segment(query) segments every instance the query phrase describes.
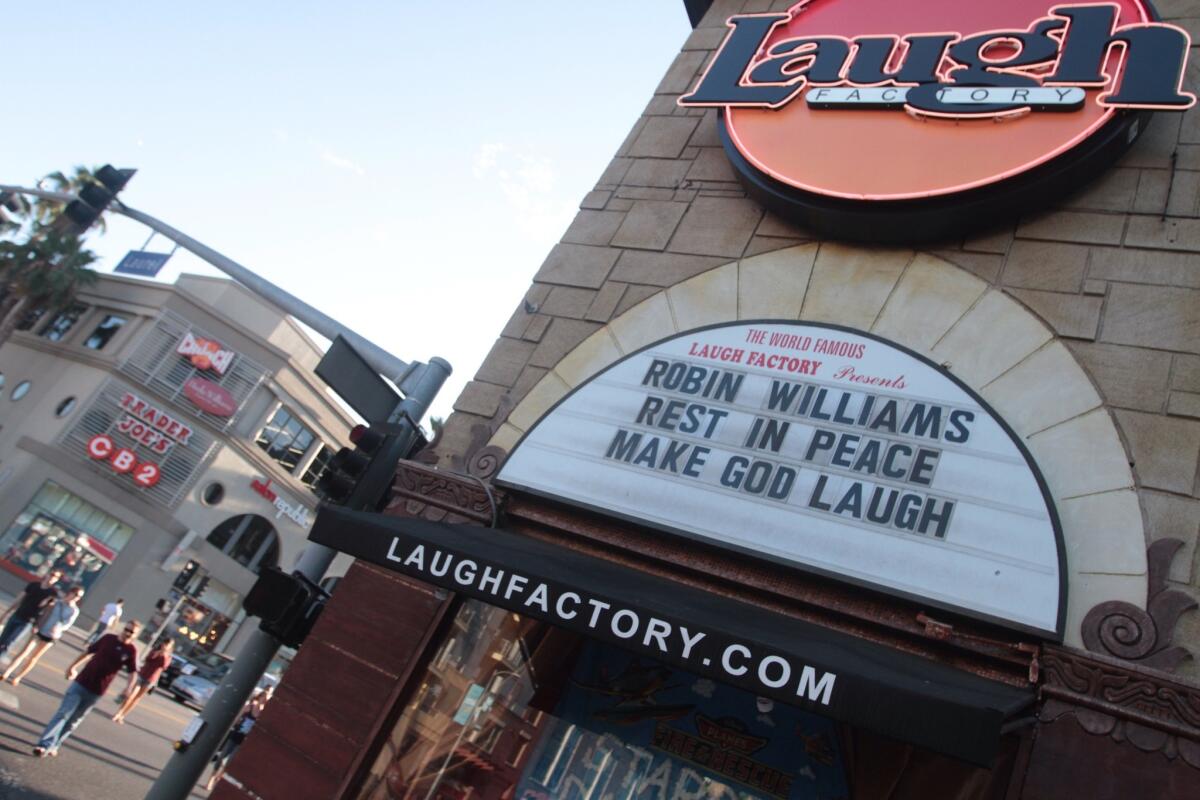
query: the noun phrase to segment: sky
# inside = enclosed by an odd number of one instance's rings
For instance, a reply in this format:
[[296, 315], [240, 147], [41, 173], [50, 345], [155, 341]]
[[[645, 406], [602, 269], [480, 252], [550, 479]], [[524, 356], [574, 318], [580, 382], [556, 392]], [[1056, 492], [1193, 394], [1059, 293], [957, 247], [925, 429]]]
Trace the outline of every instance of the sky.
[[[120, 198], [273, 281], [408, 362], [444, 357], [455, 369], [430, 412], [445, 417], [522, 297], [532, 277], [635, 122], [690, 30], [682, 0], [588, 0], [307, 2], [73, 2], [7, 4], [0, 33], [6, 114], [0, 128], [0, 183], [31, 185], [48, 172], [107, 163], [139, 170]], [[111, 214], [107, 234], [89, 238], [105, 273], [129, 250], [142, 248], [150, 232], [139, 224]], [[158, 276], [169, 283], [182, 273], [221, 274], [181, 249]], [[146, 249], [168, 251], [172, 244], [157, 236]]]

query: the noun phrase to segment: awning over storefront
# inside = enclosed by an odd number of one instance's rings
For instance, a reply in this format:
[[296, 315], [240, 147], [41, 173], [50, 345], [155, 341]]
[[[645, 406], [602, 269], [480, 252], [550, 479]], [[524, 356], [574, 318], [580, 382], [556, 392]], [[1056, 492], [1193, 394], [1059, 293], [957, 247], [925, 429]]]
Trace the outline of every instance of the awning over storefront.
[[309, 539], [397, 572], [633, 650], [639, 654], [882, 734], [988, 767], [996, 754], [1003, 725], [1033, 702], [1033, 689], [1012, 687], [805, 622], [502, 529], [432, 522], [322, 507]]

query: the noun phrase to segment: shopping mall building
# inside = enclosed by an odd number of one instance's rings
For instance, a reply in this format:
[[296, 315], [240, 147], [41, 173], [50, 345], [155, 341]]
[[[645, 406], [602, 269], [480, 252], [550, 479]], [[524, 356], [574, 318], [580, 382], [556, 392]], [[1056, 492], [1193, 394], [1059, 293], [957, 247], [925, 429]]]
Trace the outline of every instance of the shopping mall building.
[[261, 565], [290, 566], [305, 543], [318, 499], [310, 488], [315, 476], [355, 423], [328, 395], [313, 372], [322, 351], [289, 319], [229, 280], [184, 274], [172, 285], [105, 274], [64, 309], [30, 308], [0, 352], [0, 589], [11, 595], [54, 568], [63, 572], [65, 582], [86, 587], [82, 611], [88, 625], [108, 601], [125, 598], [125, 616], [143, 620], [155, 631], [165, 624], [185, 648], [236, 652], [242, 619], [241, 602]]
[[399, 469], [383, 514], [321, 509], [310, 536], [357, 557], [214, 798], [1009, 798], [1196, 798], [1200, 784], [1200, 614], [1196, 543], [1200, 514], [1200, 114], [1187, 30], [1200, 18], [1200, 2], [1131, 0], [1060, 7], [1045, 1], [723, 0], [685, 3], [695, 28], [569, 227], [541, 265], [435, 444]]

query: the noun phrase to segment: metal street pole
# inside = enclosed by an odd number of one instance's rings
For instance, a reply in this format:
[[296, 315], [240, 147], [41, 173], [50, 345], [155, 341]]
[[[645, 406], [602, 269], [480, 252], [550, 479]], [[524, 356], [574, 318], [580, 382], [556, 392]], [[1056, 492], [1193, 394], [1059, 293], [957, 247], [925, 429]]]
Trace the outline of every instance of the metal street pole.
[[[109, 210], [138, 221], [209, 263], [263, 298], [331, 340], [340, 335], [348, 341], [374, 369], [397, 385], [404, 394], [410, 394], [411, 385], [420, 381], [419, 373], [427, 366], [416, 362], [407, 362], [396, 357], [339, 322], [231, 259], [152, 216], [115, 200]], [[0, 184], [0, 191], [11, 191], [66, 203], [76, 199], [71, 194]], [[449, 364], [435, 357], [430, 362], [441, 362], [439, 368], [449, 369]]]
[[[235, 719], [280, 646], [275, 638], [260, 630], [254, 630], [240, 652], [232, 668], [199, 715], [205, 725], [186, 749], [173, 754], [146, 796], [146, 800], [185, 800], [202, 775], [206, 765]], [[417, 422], [424, 414], [451, 371], [442, 359], [433, 359], [412, 391], [398, 407], [392, 421], [401, 436], [415, 434]], [[310, 542], [294, 569], [318, 584], [337, 553], [327, 547]]]

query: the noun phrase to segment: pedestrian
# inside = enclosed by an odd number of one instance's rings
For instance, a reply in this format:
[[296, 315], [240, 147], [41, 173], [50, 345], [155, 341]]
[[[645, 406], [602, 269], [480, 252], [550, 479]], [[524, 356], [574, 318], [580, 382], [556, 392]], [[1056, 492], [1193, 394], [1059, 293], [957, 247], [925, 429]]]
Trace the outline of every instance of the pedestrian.
[[[61, 598], [46, 607], [39, 618], [35, 632], [23, 649], [13, 660], [0, 677], [0, 681], [11, 681], [13, 686], [19, 685], [22, 678], [30, 672], [47, 650], [51, 648], [74, 623], [79, 613], [78, 603], [84, 593], [83, 587], [73, 587]], [[21, 663], [27, 656], [28, 660], [22, 668]]]
[[[64, 694], [61, 704], [48, 723], [32, 752], [35, 756], [57, 755], [59, 747], [68, 738], [103, 695], [120, 669], [136, 670], [138, 654], [133, 642], [141, 629], [141, 623], [132, 620], [125, 624], [120, 634], [105, 634], [67, 667], [66, 676], [71, 683]], [[80, 665], [89, 662], [80, 671]]]
[[123, 610], [124, 598], [120, 598], [105, 605], [101, 612], [95, 629], [87, 640], [89, 646], [94, 643], [111, 628], [119, 625]]
[[126, 691], [127, 698], [112, 718], [115, 723], [122, 724], [127, 716], [145, 695], [149, 693], [157, 683], [164, 669], [170, 662], [174, 647], [174, 641], [168, 638], [160, 641], [146, 656], [136, 676], [136, 685]]
[[45, 607], [58, 598], [58, 592], [55, 586], [62, 575], [58, 570], [50, 570], [40, 581], [28, 583], [20, 594], [0, 618], [8, 618], [0, 632], [0, 655], [4, 654], [14, 641], [26, 632], [38, 618]]
[[230, 760], [255, 724], [263, 709], [273, 694], [273, 687], [265, 689], [261, 687], [255, 689], [251, 697], [242, 709], [241, 714], [212, 758], [213, 771], [205, 786], [206, 790], [211, 791], [223, 775]]

